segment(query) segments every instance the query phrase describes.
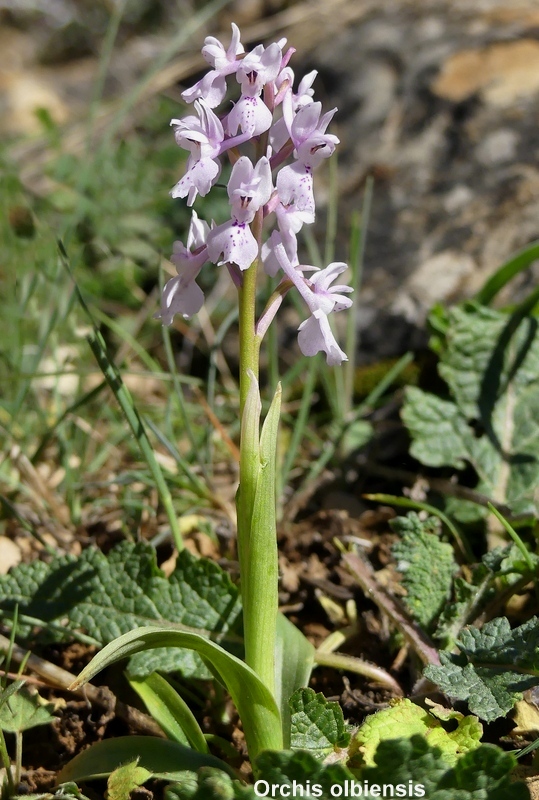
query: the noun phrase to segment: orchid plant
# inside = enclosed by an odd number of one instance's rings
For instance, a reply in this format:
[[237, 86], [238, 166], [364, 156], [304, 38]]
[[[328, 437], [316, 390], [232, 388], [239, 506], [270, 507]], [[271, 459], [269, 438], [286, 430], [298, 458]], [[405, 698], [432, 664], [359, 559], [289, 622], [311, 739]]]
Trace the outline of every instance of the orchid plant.
[[[78, 683], [84, 683], [107, 664], [143, 649], [166, 646], [188, 647], [198, 651], [228, 689], [240, 713], [251, 761], [264, 749], [279, 749], [290, 744], [288, 700], [295, 690], [307, 684], [313, 662], [313, 647], [278, 611], [275, 464], [281, 391], [278, 387], [260, 432], [259, 355], [261, 343], [288, 291], [298, 291], [309, 313], [298, 329], [298, 348], [308, 357], [323, 351], [330, 366], [348, 360], [333, 334], [329, 315], [351, 307], [350, 286], [335, 283], [348, 266], [337, 261], [322, 269], [299, 262], [298, 232], [315, 220], [313, 173], [323, 160], [331, 156], [340, 140], [326, 131], [337, 109], [323, 113], [321, 104], [313, 99], [314, 70], [304, 77], [294, 90], [295, 77], [289, 63], [295, 49], [286, 47], [286, 39], [245, 52], [238, 27], [232, 23], [232, 39], [227, 48], [215, 37], [207, 37], [201, 52], [211, 69], [181, 96], [196, 112], [171, 122], [177, 144], [189, 153], [185, 173], [173, 188], [171, 197], [185, 199], [189, 207], [216, 187], [226, 157], [232, 166], [227, 186], [231, 217], [220, 224], [201, 220], [193, 208], [186, 242], [175, 241], [171, 259], [178, 272], [164, 287], [159, 318], [168, 326], [177, 314], [189, 319], [201, 309], [205, 297], [196, 279], [207, 263], [227, 269], [239, 295], [239, 359], [241, 432], [239, 489], [237, 494], [238, 546], [244, 629], [245, 663], [198, 633], [167, 628], [138, 628], [105, 647], [79, 676]], [[263, 312], [257, 316], [257, 287], [262, 270], [276, 283]], [[240, 98], [231, 105], [226, 100], [229, 84], [239, 84]], [[194, 746], [204, 737], [193, 736], [190, 743]]]

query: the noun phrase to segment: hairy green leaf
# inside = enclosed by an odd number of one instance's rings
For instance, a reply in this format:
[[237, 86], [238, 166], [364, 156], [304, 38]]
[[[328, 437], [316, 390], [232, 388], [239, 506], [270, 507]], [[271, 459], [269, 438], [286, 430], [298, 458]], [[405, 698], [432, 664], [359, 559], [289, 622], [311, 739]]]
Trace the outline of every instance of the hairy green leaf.
[[539, 558], [535, 553], [528, 553], [528, 558], [524, 558], [520, 548], [513, 543], [503, 547], [498, 547], [484, 554], [480, 563], [473, 567], [470, 582], [459, 576], [454, 579], [452, 602], [447, 603], [439, 617], [434, 636], [447, 650], [454, 646], [456, 638], [463, 627], [477, 618], [484, 607], [501, 588], [514, 584], [524, 576], [530, 576], [529, 561], [537, 569]]
[[452, 466], [461, 470], [469, 462], [478, 475], [478, 491], [495, 501], [506, 503], [514, 513], [533, 513], [536, 509], [534, 493], [539, 475], [539, 428], [535, 421], [539, 415], [539, 329], [534, 318], [508, 315], [488, 308], [468, 305], [454, 308], [448, 312], [448, 325], [440, 351], [439, 372], [448, 385], [451, 399], [446, 400], [415, 387], [408, 387], [402, 417], [413, 438], [411, 452], [419, 461], [429, 466]]
[[317, 693], [309, 688], [303, 688], [295, 692], [290, 699], [289, 703], [291, 711], [291, 749], [300, 749], [309, 751], [318, 758], [323, 758], [338, 748], [343, 748], [348, 745], [350, 738], [343, 716], [342, 710], [337, 702], [328, 701], [322, 693]]
[[411, 512], [405, 517], [398, 517], [390, 523], [393, 529], [402, 538], [392, 546], [392, 553], [397, 562], [397, 570], [403, 574], [402, 583], [407, 592], [404, 603], [412, 616], [424, 629], [429, 630], [450, 598], [453, 576], [458, 568], [455, 560], [452, 546], [439, 540], [441, 526], [438, 518], [430, 517], [423, 522], [416, 512]]
[[[511, 781], [510, 774], [516, 763], [514, 756], [492, 745], [482, 745], [459, 758], [454, 767], [449, 768], [438, 747], [432, 747], [423, 736], [415, 735], [408, 739], [398, 739], [381, 742], [375, 754], [376, 766], [363, 769], [360, 778], [372, 785], [412, 788], [410, 793], [403, 796], [424, 797], [433, 800], [529, 800], [529, 792], [524, 783]], [[385, 796], [391, 796], [389, 788]]]
[[[353, 749], [358, 749], [365, 764], [371, 766], [375, 761], [375, 754], [380, 742], [391, 739], [408, 738], [416, 734], [424, 735], [431, 746], [440, 747], [441, 758], [449, 765], [453, 765], [462, 754], [479, 746], [483, 729], [477, 718], [472, 716], [467, 717], [456, 711], [448, 710], [434, 703], [429, 711], [405, 699], [399, 699], [390, 706], [366, 718], [354, 737]], [[448, 732], [442, 723], [450, 719], [454, 720], [457, 726]]]
[[[294, 786], [301, 786], [303, 790], [303, 797], [307, 800], [312, 800], [316, 797], [328, 798], [338, 796], [330, 794], [332, 786], [336, 785], [345, 786], [345, 781], [353, 781], [353, 774], [347, 767], [339, 763], [331, 764], [323, 764], [312, 753], [305, 751], [267, 751], [261, 754], [256, 760], [257, 770], [261, 783], [255, 786], [259, 797], [265, 790], [264, 782], [271, 788], [266, 796], [271, 796], [271, 792], [274, 785], [281, 787], [289, 787], [290, 797], [293, 797]], [[278, 796], [283, 797], [288, 796], [285, 792], [279, 791]], [[302, 797], [296, 787], [295, 796]], [[313, 791], [314, 786], [319, 787], [322, 794], [318, 793], [317, 788]]]
[[27, 688], [23, 687], [12, 694], [0, 708], [0, 729], [6, 732], [17, 733], [52, 722], [55, 717], [51, 714], [52, 704], [43, 704], [37, 694], [31, 694]]
[[467, 628], [462, 631], [457, 642], [461, 654], [440, 653], [441, 666], [428, 666], [423, 673], [451, 697], [467, 701], [471, 711], [485, 721], [490, 722], [506, 714], [522, 696], [523, 691], [539, 683], [539, 670], [537, 666], [537, 654], [539, 650], [539, 620], [535, 617], [512, 631], [507, 618], [501, 617], [488, 622], [481, 629]]
[[[155, 622], [164, 621], [222, 636], [238, 625], [241, 607], [238, 591], [227, 574], [211, 561], [196, 558], [184, 550], [179, 554], [176, 568], [168, 579], [157, 566], [155, 551], [148, 543], [121, 542], [106, 556], [98, 549], [88, 548], [77, 558], [69, 555], [55, 558], [48, 564], [39, 561], [16, 567], [6, 576], [0, 576], [0, 610], [12, 610], [17, 604], [21, 618], [30, 617], [41, 621], [51, 639], [63, 638], [72, 631], [83, 630], [100, 644], [106, 644], [127, 631]], [[161, 672], [181, 671], [184, 676], [208, 679], [211, 675], [198, 656], [190, 651], [177, 649], [156, 651], [136, 657], [129, 666], [132, 677], [144, 677], [157, 669]]]
[[153, 774], [143, 767], [138, 766], [139, 757], [129, 762], [120, 766], [111, 773], [107, 782], [107, 800], [129, 800], [133, 790], [147, 781]]
[[201, 768], [198, 773], [186, 772], [180, 776], [179, 782], [171, 785], [165, 790], [165, 800], [253, 800], [257, 797], [252, 786], [247, 786], [218, 769], [210, 768]]
[[256, 760], [258, 779], [253, 787], [246, 787], [214, 770], [203, 768], [197, 773], [185, 773], [180, 784], [168, 787], [165, 800], [250, 800], [255, 797], [301, 797], [305, 800], [362, 797], [424, 797], [430, 800], [529, 800], [529, 792], [524, 783], [512, 781], [510, 775], [516, 763], [515, 757], [492, 745], [483, 745], [461, 756], [452, 768], [443, 758], [440, 749], [431, 745], [424, 736], [415, 734], [409, 738], [393, 739], [381, 742], [375, 754], [375, 765], [352, 770], [341, 764], [323, 764], [311, 753], [304, 751], [265, 751]]

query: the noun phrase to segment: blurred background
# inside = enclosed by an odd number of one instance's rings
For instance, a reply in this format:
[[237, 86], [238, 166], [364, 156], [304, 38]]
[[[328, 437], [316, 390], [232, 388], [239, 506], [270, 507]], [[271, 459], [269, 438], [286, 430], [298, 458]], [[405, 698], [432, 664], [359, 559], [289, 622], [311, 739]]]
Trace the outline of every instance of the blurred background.
[[[104, 381], [86, 342], [89, 320], [72, 288], [75, 281], [148, 424], [160, 426], [158, 456], [163, 467], [176, 473], [178, 461], [171, 441], [197, 461], [201, 440], [217, 486], [221, 457], [224, 495], [232, 502], [235, 486], [233, 441], [238, 435], [235, 390], [234, 292], [225, 271], [201, 273], [208, 302], [194, 320], [176, 319], [168, 341], [153, 316], [159, 304], [159, 286], [174, 269], [168, 260], [174, 240], [185, 236], [189, 213], [182, 201], [172, 201], [168, 193], [182, 173], [185, 153], [176, 146], [168, 122], [184, 113], [180, 94], [204, 69], [200, 49], [205, 35], [214, 34], [228, 44], [232, 19], [240, 25], [245, 46], [286, 36], [297, 51], [291, 62], [298, 81], [308, 70], [318, 69], [315, 91], [325, 108], [339, 107], [331, 129], [341, 140], [334, 169], [326, 163], [316, 174], [317, 222], [305, 246], [309, 259], [318, 249], [321, 260], [349, 259], [353, 226], [372, 180], [372, 205], [366, 230], [361, 292], [356, 296], [357, 366], [356, 398], [364, 397], [403, 352], [426, 348], [426, 313], [437, 302], [449, 303], [471, 295], [509, 255], [539, 237], [539, 1], [526, 0], [342, 0], [210, 2], [167, 1], [0, 0], [0, 165], [1, 177], [0, 262], [2, 335], [0, 345], [2, 459], [0, 478], [11, 503], [7, 525], [40, 524], [72, 538], [77, 526], [92, 537], [131, 525], [155, 527], [155, 488], [113, 399], [103, 402]], [[295, 333], [299, 318], [291, 302], [281, 313], [274, 350], [281, 362], [267, 365], [271, 384], [279, 371], [288, 375], [290, 426], [293, 430], [302, 368]], [[344, 419], [338, 375], [328, 383], [310, 441], [316, 449], [329, 412]], [[538, 276], [532, 265], [498, 298], [504, 304], [525, 295]], [[199, 207], [199, 213], [220, 222], [226, 218], [226, 195], [213, 193]], [[183, 382], [187, 406], [182, 408], [170, 393], [171, 381]], [[395, 443], [396, 407], [387, 438]], [[189, 445], [184, 426], [190, 417], [194, 432]]]
[[[180, 173], [182, 154], [172, 143], [167, 120], [181, 113], [180, 91], [203, 67], [199, 52], [204, 36], [211, 32], [228, 42], [231, 19], [240, 24], [246, 45], [285, 36], [298, 51], [292, 62], [297, 77], [314, 67], [320, 73], [314, 88], [326, 107], [339, 106], [333, 128], [341, 138], [338, 174], [339, 214], [335, 245], [338, 258], [347, 258], [349, 215], [360, 207], [366, 177], [374, 177], [374, 199], [369, 225], [362, 291], [356, 318], [361, 333], [360, 358], [365, 362], [395, 355], [422, 343], [425, 314], [435, 301], [457, 299], [474, 291], [508, 255], [538, 236], [539, 2], [532, 0], [314, 0], [307, 2], [268, 0], [208, 3], [157, 1], [12, 0], [0, 2], [0, 126], [7, 169], [18, 176], [22, 196], [7, 209], [13, 230], [37, 224], [42, 200], [58, 211], [82, 244], [86, 261], [107, 285], [126, 282], [117, 273], [117, 256], [133, 274], [132, 295], [152, 284], [151, 247], [165, 254], [185, 223], [185, 212], [166, 195]], [[90, 210], [76, 207], [75, 191], [89, 203], [100, 194], [106, 227], [96, 235]], [[141, 220], [134, 217], [151, 197], [161, 215], [161, 225], [133, 231]], [[317, 235], [323, 237], [329, 177], [322, 172], [318, 180], [319, 217]], [[122, 141], [115, 168], [126, 171], [114, 186], [106, 155]], [[149, 157], [156, 168], [151, 175], [141, 175], [142, 163]], [[93, 156], [106, 161], [84, 176], [84, 171]], [[130, 239], [117, 229], [129, 227]], [[534, 280], [532, 270], [523, 281]]]

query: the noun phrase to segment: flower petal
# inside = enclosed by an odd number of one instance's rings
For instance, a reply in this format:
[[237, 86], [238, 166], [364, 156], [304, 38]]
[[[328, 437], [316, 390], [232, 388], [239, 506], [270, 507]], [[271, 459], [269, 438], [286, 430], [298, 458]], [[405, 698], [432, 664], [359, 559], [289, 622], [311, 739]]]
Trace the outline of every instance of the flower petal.
[[298, 344], [303, 354], [307, 356], [311, 356], [321, 351], [325, 352], [327, 364], [331, 366], [336, 366], [349, 359], [339, 346], [332, 332], [327, 315], [317, 309], [312, 315], [299, 326], [298, 331]]

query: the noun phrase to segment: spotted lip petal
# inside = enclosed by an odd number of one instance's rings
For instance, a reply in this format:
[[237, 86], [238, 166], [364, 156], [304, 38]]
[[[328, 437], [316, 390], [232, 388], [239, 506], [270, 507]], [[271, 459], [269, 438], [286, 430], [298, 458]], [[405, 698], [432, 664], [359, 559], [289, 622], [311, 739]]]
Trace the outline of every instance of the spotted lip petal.
[[308, 319], [301, 323], [298, 329], [298, 344], [303, 354], [307, 356], [312, 356], [322, 351], [326, 353], [326, 360], [329, 366], [336, 366], [349, 359], [339, 346], [331, 329], [327, 315], [320, 310], [316, 310]]
[[235, 263], [242, 271], [249, 268], [258, 255], [258, 244], [250, 229], [249, 225], [245, 223], [240, 223], [236, 220], [232, 219], [216, 227], [210, 232], [208, 239], [208, 252], [210, 260], [219, 266], [229, 262]]

